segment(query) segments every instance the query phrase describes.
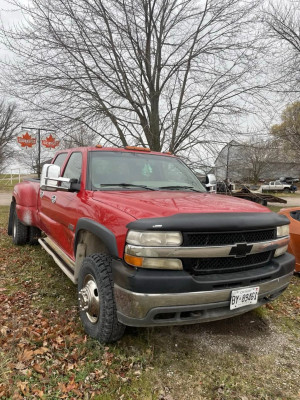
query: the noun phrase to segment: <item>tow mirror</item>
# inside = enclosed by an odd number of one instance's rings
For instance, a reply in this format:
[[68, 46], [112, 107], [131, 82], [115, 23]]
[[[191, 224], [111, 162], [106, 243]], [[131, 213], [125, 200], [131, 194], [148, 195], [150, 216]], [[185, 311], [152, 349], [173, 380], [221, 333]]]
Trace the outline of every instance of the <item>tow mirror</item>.
[[72, 187], [77, 181], [77, 180], [66, 178], [60, 177], [60, 168], [58, 165], [50, 164], [45, 164], [42, 170], [40, 184], [40, 189], [46, 191], [55, 191], [59, 190], [64, 191], [69, 191], [73, 189]]

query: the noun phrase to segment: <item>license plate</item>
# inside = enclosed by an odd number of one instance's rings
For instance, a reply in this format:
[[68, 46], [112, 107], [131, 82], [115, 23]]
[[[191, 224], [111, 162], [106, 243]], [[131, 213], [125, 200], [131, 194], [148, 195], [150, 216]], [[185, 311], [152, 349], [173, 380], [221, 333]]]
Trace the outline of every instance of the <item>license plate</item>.
[[231, 292], [231, 295], [230, 310], [253, 304], [256, 304], [258, 299], [259, 287], [250, 287], [252, 288], [247, 288], [236, 290]]

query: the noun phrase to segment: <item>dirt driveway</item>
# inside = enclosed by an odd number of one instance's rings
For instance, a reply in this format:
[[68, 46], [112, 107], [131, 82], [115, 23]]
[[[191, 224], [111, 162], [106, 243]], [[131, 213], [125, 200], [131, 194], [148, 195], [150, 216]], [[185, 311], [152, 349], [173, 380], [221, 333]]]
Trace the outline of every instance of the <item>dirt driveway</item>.
[[[288, 202], [287, 203], [286, 205], [283, 205], [283, 207], [292, 207], [299, 206], [300, 208], [300, 195], [296, 194], [290, 197], [280, 197]], [[280, 205], [280, 203], [267, 203], [269, 204]]]
[[11, 193], [5, 192], [0, 192], [0, 205], [10, 205], [11, 200], [12, 196]]

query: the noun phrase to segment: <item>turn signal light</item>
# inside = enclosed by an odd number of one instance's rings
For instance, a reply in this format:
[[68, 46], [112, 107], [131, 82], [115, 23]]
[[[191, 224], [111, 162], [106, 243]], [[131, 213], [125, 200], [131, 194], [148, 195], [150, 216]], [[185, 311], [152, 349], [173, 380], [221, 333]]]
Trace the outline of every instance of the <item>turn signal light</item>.
[[99, 148], [103, 148], [103, 146], [99, 144], [98, 144], [94, 147]]
[[124, 260], [125, 260], [127, 264], [137, 267], [142, 267], [143, 263], [143, 258], [134, 256], [127, 254], [124, 255]]

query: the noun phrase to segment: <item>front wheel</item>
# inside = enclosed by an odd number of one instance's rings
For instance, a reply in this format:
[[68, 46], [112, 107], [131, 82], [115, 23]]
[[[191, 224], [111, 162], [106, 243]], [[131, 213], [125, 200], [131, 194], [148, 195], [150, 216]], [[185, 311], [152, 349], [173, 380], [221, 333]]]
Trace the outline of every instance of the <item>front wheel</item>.
[[112, 273], [111, 268], [111, 259], [108, 255], [94, 254], [84, 258], [78, 277], [78, 297], [81, 321], [87, 334], [103, 343], [110, 343], [118, 340], [124, 335], [125, 326], [118, 321], [113, 289]]

